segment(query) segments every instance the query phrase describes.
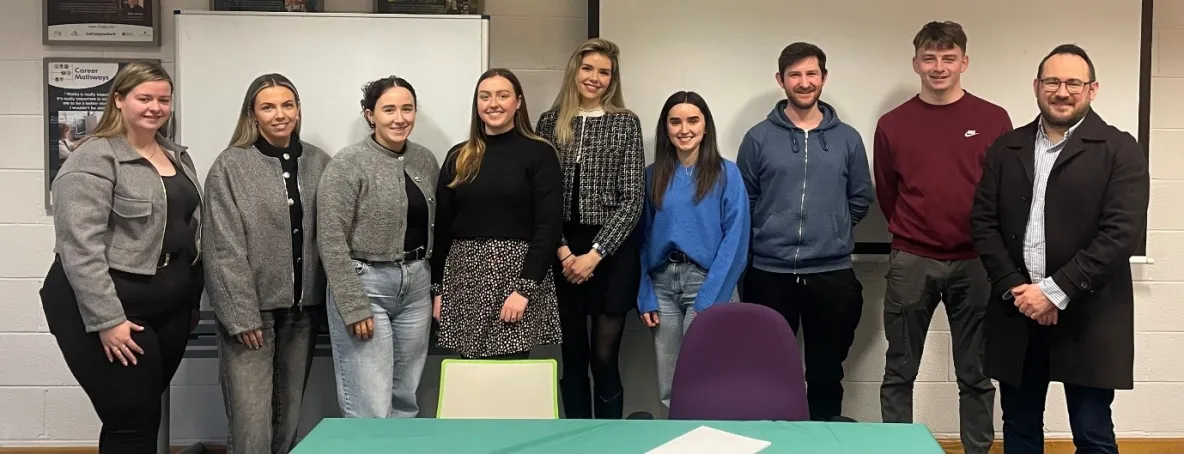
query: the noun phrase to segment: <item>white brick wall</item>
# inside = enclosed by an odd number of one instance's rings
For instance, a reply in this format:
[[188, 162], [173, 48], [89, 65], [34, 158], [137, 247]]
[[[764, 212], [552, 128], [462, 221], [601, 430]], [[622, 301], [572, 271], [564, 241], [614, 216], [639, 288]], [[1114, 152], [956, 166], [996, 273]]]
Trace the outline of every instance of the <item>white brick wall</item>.
[[[172, 67], [172, 14], [163, 14], [162, 46], [159, 52], [100, 52], [90, 48], [61, 48], [40, 46], [41, 0], [5, 0], [5, 13], [0, 19], [0, 42], [13, 43], [0, 48], [0, 134], [9, 145], [0, 156], [0, 265], [0, 409], [0, 446], [34, 444], [90, 444], [97, 438], [98, 424], [83, 393], [68, 372], [45, 325], [37, 293], [41, 279], [51, 261], [52, 228], [43, 211], [42, 74], [40, 59], [45, 56], [151, 56]], [[1124, 435], [1184, 436], [1184, 362], [1177, 350], [1184, 342], [1184, 322], [1175, 310], [1184, 293], [1184, 223], [1174, 215], [1184, 210], [1184, 111], [1178, 107], [1184, 100], [1184, 1], [1157, 1], [1151, 145], [1153, 185], [1148, 254], [1156, 260], [1155, 265], [1137, 267], [1137, 341], [1136, 390], [1119, 393], [1114, 407], [1117, 430]], [[584, 0], [486, 0], [491, 22], [491, 64], [515, 69], [523, 81], [534, 118], [549, 106], [558, 89], [567, 54], [587, 36]], [[886, 346], [880, 331], [883, 268], [863, 263], [859, 268], [868, 302], [848, 367], [846, 414], [864, 421], [879, 419], [878, 386]], [[178, 440], [218, 440], [226, 433], [214, 360], [186, 360], [173, 383], [173, 439]], [[915, 417], [939, 434], [957, 434], [956, 395], [945, 311], [938, 311], [917, 386]], [[628, 411], [645, 410], [658, 413], [650, 335], [632, 319], [621, 352]], [[322, 359], [315, 364], [308, 405], [309, 425], [320, 415], [335, 415], [331, 367]], [[1051, 435], [1068, 435], [1062, 389], [1054, 385], [1049, 396], [1047, 427]], [[424, 408], [434, 408], [439, 358], [429, 364], [421, 392]], [[326, 0], [330, 12], [369, 11], [372, 0]], [[207, 8], [209, 0], [163, 0], [163, 11]], [[557, 357], [557, 348], [542, 353]]]

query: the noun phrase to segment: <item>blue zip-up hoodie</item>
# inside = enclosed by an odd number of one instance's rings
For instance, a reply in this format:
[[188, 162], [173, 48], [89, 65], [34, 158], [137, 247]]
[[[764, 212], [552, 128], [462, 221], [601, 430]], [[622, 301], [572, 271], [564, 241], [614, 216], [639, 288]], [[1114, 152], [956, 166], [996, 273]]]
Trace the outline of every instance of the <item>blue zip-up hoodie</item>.
[[851, 254], [854, 248], [853, 228], [865, 217], [873, 200], [873, 187], [865, 148], [859, 131], [842, 122], [830, 104], [819, 101], [818, 106], [824, 117], [818, 128], [806, 131], [794, 125], [783, 113], [789, 100], [780, 100], [763, 121], [749, 129], [743, 139], [736, 159], [749, 196], [752, 223], [751, 242], [752, 266], [765, 271], [781, 273], [808, 274], [831, 271], [852, 267]]

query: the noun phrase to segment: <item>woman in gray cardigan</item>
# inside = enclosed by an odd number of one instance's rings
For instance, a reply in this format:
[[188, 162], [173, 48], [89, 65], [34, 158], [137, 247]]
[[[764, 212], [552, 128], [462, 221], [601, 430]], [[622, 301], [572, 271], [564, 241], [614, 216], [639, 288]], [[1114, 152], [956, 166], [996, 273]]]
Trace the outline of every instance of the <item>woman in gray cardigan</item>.
[[248, 87], [230, 146], [217, 157], [207, 176], [203, 239], [205, 246], [206, 290], [217, 317], [221, 380], [229, 426], [229, 451], [233, 453], [287, 453], [292, 447], [298, 426], [303, 395], [309, 372], [315, 336], [323, 320], [324, 279], [314, 235], [310, 233], [315, 224], [317, 185], [330, 158], [324, 151], [300, 140], [300, 101], [298, 91], [285, 76], [268, 73], [255, 79]]
[[337, 153], [322, 177], [317, 228], [319, 243], [329, 283], [327, 312], [339, 402], [343, 416], [369, 418], [416, 417], [419, 409], [415, 396], [426, 360], [431, 322], [430, 271], [428, 263], [435, 212], [435, 185], [440, 166], [431, 151], [407, 139], [415, 124], [417, 109], [415, 90], [406, 80], [392, 76], [374, 81], [363, 87], [362, 112], [374, 133]]
[[[201, 241], [198, 231], [202, 222], [200, 185], [188, 150], [159, 133], [171, 118], [173, 85], [168, 73], [158, 64], [133, 61], [117, 71], [98, 126], [62, 166], [52, 184], [55, 258], [40, 291], [45, 318], [67, 365], [89, 400], [102, 423], [98, 445], [99, 454], [155, 452], [161, 412], [161, 398], [179, 365], [196, 318], [202, 290]], [[22, 410], [1, 403], [7, 411], [18, 414]]]

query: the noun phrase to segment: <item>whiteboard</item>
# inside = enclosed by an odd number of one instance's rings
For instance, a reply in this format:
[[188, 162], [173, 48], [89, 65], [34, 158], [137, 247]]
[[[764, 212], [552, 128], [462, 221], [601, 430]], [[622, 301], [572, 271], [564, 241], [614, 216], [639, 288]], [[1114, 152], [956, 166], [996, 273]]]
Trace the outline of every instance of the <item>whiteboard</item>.
[[416, 89], [418, 108], [416, 123], [410, 139], [432, 150], [441, 161], [451, 146], [468, 139], [473, 91], [478, 78], [488, 68], [488, 18], [483, 16], [310, 13], [280, 13], [183, 11], [176, 14], [176, 139], [188, 148], [202, 180], [217, 155], [227, 147], [237, 121], [238, 111], [251, 81], [259, 75], [275, 72], [289, 77], [301, 96], [301, 138], [331, 154], [362, 139], [371, 132], [361, 113], [362, 86], [367, 82], [394, 74], [408, 80]]
[[[877, 118], [919, 92], [920, 78], [912, 71], [913, 37], [928, 20], [960, 22], [968, 36], [969, 67], [962, 77], [963, 88], [1008, 110], [1015, 128], [1032, 121], [1039, 113], [1032, 85], [1040, 60], [1060, 43], [1075, 43], [1083, 47], [1094, 62], [1101, 90], [1092, 105], [1106, 121], [1138, 137], [1142, 0], [1113, 0], [1084, 4], [1079, 0], [923, 0], [746, 0], [742, 3], [715, 0], [600, 0], [599, 36], [617, 43], [621, 47], [620, 65], [627, 106], [641, 117], [648, 155], [652, 158], [654, 129], [665, 98], [681, 89], [702, 93], [715, 117], [722, 155], [734, 160], [745, 131], [762, 120], [785, 94], [776, 83], [777, 59], [783, 47], [798, 40], [816, 44], [827, 54], [829, 75], [821, 99], [835, 107], [840, 118], [860, 132], [872, 165], [872, 141]], [[889, 243], [892, 238], [877, 204], [854, 232], [858, 243]]]

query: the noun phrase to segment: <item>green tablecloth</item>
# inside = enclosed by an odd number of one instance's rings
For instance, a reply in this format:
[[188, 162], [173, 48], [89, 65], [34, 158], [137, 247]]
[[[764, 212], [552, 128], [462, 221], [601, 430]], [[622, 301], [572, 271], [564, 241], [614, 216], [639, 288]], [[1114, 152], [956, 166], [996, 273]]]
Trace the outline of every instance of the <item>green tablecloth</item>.
[[535, 454], [644, 453], [702, 425], [771, 442], [761, 454], [801, 453], [852, 454], [940, 454], [944, 452], [926, 427], [918, 424], [909, 424], [740, 421], [711, 422], [657, 420], [478, 420], [452, 419], [351, 419], [329, 418], [321, 421], [290, 454], [392, 453], [473, 454]]

